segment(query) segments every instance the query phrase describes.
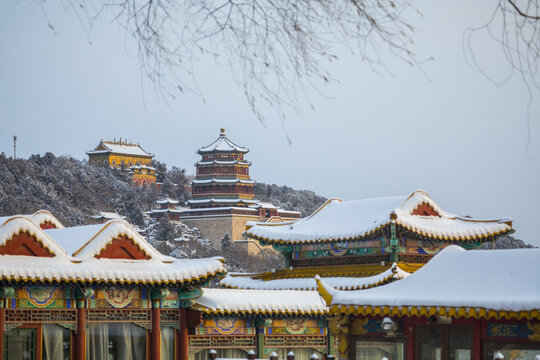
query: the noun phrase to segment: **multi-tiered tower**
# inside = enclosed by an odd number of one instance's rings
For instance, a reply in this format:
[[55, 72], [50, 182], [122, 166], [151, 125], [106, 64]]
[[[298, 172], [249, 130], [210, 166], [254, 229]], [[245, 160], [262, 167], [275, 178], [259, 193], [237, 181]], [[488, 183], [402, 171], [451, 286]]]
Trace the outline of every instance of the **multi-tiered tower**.
[[202, 156], [202, 160], [196, 163], [196, 176], [192, 183], [192, 198], [189, 202], [191, 209], [202, 208], [227, 207], [244, 207], [255, 204], [253, 188], [254, 182], [250, 177], [249, 172], [250, 162], [244, 160], [244, 155], [250, 150], [235, 144], [226, 137], [225, 131], [222, 127], [219, 137], [212, 143], [205, 147], [198, 149], [197, 153]]
[[207, 146], [196, 150], [202, 158], [196, 165], [196, 176], [192, 183], [192, 200], [188, 201], [190, 209], [182, 209], [179, 214], [179, 220], [185, 225], [198, 228], [202, 236], [212, 241], [213, 245], [219, 248], [223, 237], [227, 235], [238, 244], [244, 244], [246, 251], [258, 253], [261, 246], [253, 241], [244, 240], [242, 235], [245, 230], [247, 221], [264, 222], [296, 221], [300, 216], [299, 212], [282, 209], [272, 204], [255, 200], [254, 195], [254, 181], [250, 179], [249, 169], [251, 162], [244, 160], [244, 156], [249, 150], [234, 143], [226, 137], [225, 129], [221, 129], [219, 138]]

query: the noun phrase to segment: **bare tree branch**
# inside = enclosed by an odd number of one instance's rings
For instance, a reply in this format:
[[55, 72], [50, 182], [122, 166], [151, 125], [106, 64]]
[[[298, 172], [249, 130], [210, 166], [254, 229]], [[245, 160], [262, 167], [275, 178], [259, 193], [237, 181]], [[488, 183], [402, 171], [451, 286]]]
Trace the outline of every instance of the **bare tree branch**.
[[521, 16], [529, 19], [540, 20], [540, 17], [538, 16], [533, 16], [523, 13], [512, 0], [507, 0], [514, 8], [517, 12]]
[[[383, 55], [391, 54], [413, 65], [418, 64], [412, 50], [414, 29], [403, 18], [404, 12], [412, 7], [408, 0], [141, 0], [96, 0], [90, 1], [98, 10], [89, 19], [90, 23], [103, 16], [104, 9], [136, 40], [141, 70], [154, 84], [157, 90], [167, 97], [174, 97], [177, 91], [198, 91], [193, 71], [201, 58], [209, 55], [230, 68], [235, 80], [242, 90], [251, 108], [261, 121], [263, 108], [269, 105], [277, 110], [284, 116], [283, 109], [287, 107], [299, 110], [303, 101], [310, 100], [307, 94], [332, 80], [326, 68], [329, 62], [337, 61], [336, 48], [344, 46], [358, 54], [359, 58], [377, 70], [385, 71]], [[76, 12], [87, 12], [91, 5], [81, 0], [67, 0]]]

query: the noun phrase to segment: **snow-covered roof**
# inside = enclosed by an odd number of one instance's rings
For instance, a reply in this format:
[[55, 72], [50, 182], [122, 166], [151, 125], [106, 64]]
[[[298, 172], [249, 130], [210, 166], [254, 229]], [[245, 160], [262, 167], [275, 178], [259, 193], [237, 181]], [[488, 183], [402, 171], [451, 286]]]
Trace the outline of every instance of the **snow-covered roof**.
[[211, 178], [207, 179], [194, 179], [192, 180], [192, 184], [208, 184], [212, 183], [225, 184], [234, 184], [238, 183], [245, 184], [254, 184], [255, 182], [256, 181], [234, 178]]
[[78, 258], [93, 257], [98, 255], [105, 247], [109, 243], [114, 239], [121, 236], [127, 237], [133, 241], [138, 248], [151, 258], [160, 259], [164, 261], [169, 261], [173, 259], [160, 253], [145, 240], [127, 221], [119, 219], [110, 220], [103, 224], [89, 225], [71, 227], [60, 229], [53, 229], [45, 230], [45, 232], [64, 248], [69, 255]]
[[332, 312], [344, 312], [364, 315], [376, 313], [382, 316], [390, 315], [427, 316], [435, 315], [456, 317], [460, 316], [467, 317], [540, 318], [540, 278], [537, 273], [540, 262], [540, 249], [484, 250], [465, 250], [459, 246], [451, 245], [441, 251], [423, 267], [405, 279], [375, 288], [356, 291], [344, 291], [336, 290], [319, 278], [319, 291], [331, 307]]
[[137, 170], [141, 169], [154, 170], [155, 172], [156, 168], [155, 167], [143, 165], [134, 165], [129, 168], [132, 170]]
[[249, 150], [246, 148], [239, 146], [235, 144], [226, 137], [225, 133], [225, 129], [221, 129], [220, 136], [213, 142], [209, 145], [205, 147], [198, 149], [197, 153], [201, 154], [205, 153], [218, 152], [234, 152], [247, 153]]
[[251, 162], [247, 161], [243, 161], [234, 159], [230, 160], [221, 160], [216, 159], [212, 160], [203, 160], [196, 163], [195, 162], [195, 166], [218, 165], [232, 165], [236, 164], [241, 165], [251, 165]]
[[0, 279], [16, 281], [21, 280], [27, 281], [56, 282], [60, 281], [73, 282], [88, 282], [126, 284], [140, 284], [144, 283], [159, 284], [171, 284], [197, 280], [215, 276], [225, 272], [223, 264], [219, 258], [186, 260], [176, 259], [169, 263], [154, 259], [144, 260], [104, 259], [87, 258], [80, 262], [74, 262], [64, 257], [44, 257], [0, 255]]
[[325, 314], [327, 311], [327, 307], [317, 291], [274, 290], [249, 290], [227, 289], [204, 289], [202, 296], [195, 300], [195, 306], [202, 309], [207, 313], [218, 314], [236, 314], [240, 313], [259, 314], [301, 314], [312, 315]]
[[93, 150], [87, 152], [88, 155], [97, 154], [112, 153], [137, 156], [152, 157], [155, 155], [150, 153], [149, 153], [142, 149], [140, 145], [126, 142], [118, 141], [104, 141], [102, 140], [98, 146]]
[[233, 210], [250, 211], [255, 213], [258, 211], [255, 209], [253, 209], [249, 207], [215, 207], [211, 208], [204, 208], [186, 209], [182, 209], [181, 213], [200, 212], [212, 211]]
[[92, 216], [92, 218], [97, 219], [108, 219], [106, 220], [115, 219], [124, 219], [127, 217], [119, 215], [115, 212], [109, 212], [101, 211], [97, 214]]
[[259, 202], [255, 205], [253, 205], [250, 207], [261, 208], [273, 209], [277, 209], [279, 208], [275, 205], [269, 202], [265, 202], [257, 201]]
[[[237, 274], [229, 274], [220, 281], [220, 285], [229, 288], [244, 289], [288, 290], [316, 290], [317, 286], [314, 278], [298, 278], [267, 280], [257, 279], [247, 276], [240, 276]], [[335, 289], [346, 290], [353, 290], [369, 288], [407, 277], [409, 273], [402, 270], [394, 263], [391, 268], [377, 275], [366, 277], [324, 277], [324, 282]]]
[[175, 200], [168, 197], [164, 198], [163, 198], [156, 201], [156, 203], [161, 205], [162, 204], [177, 204], [180, 202], [177, 200]]
[[177, 214], [184, 212], [184, 210], [180, 209], [176, 209], [167, 208], [163, 209], [153, 209], [147, 212], [146, 213], [146, 214], [151, 215], [155, 215], [162, 214], [166, 213]]
[[252, 200], [237, 198], [215, 198], [211, 197], [213, 198], [198, 199], [194, 200], [188, 200], [188, 203], [193, 204], [201, 204], [213, 202], [216, 203], [241, 203], [252, 204], [257, 202], [256, 200]]
[[64, 228], [64, 225], [54, 216], [50, 212], [46, 210], [39, 210], [32, 214], [14, 215], [0, 217], [0, 226], [6, 221], [11, 218], [16, 216], [21, 217], [25, 217], [33, 221], [36, 225], [40, 226], [48, 222], [52, 224], [57, 228]]
[[[48, 282], [66, 281], [77, 282], [82, 281], [124, 283], [144, 283], [161, 284], [189, 281], [216, 276], [226, 272], [222, 258], [182, 260], [163, 255], [156, 250], [124, 220], [111, 220], [103, 224], [44, 230], [27, 217], [21, 216], [14, 216], [0, 224], [0, 246], [2, 246], [14, 236], [22, 232], [30, 234], [50, 253], [51, 257], [16, 255], [0, 255], [0, 279], [5, 280], [43, 281]], [[150, 258], [146, 260], [96, 258], [107, 245], [120, 236], [127, 237]]]
[[[33, 221], [29, 217], [16, 215], [9, 218], [1, 223], [0, 224], [0, 247], [6, 245], [6, 242], [10, 240], [14, 236], [20, 233], [25, 232], [34, 237], [48, 252], [54, 256], [60, 256], [66, 254], [65, 250], [61, 247]], [[2, 262], [5, 256], [0, 256], [0, 263]]]
[[[504, 233], [512, 230], [511, 219], [482, 220], [457, 216], [441, 209], [430, 197], [426, 192], [420, 190], [413, 192], [410, 196], [388, 197], [354, 201], [343, 201], [339, 199], [333, 199], [329, 200], [310, 216], [299, 220], [293, 224], [287, 223], [275, 224], [257, 223], [246, 231], [247, 235], [253, 238], [269, 242], [280, 243], [308, 243], [330, 241], [340, 241], [358, 239], [370, 235], [393, 221], [398, 225], [424, 236], [447, 240], [462, 240], [479, 239]], [[434, 211], [436, 215], [416, 215], [415, 211], [422, 206], [426, 206]]]

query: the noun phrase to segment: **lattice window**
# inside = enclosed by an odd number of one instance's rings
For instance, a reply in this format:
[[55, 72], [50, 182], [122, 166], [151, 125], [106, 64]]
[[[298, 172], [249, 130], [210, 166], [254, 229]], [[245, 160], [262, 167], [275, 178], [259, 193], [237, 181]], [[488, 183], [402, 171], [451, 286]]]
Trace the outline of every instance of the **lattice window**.
[[86, 311], [86, 320], [91, 323], [116, 322], [148, 322], [151, 320], [150, 311], [146, 310], [134, 310], [118, 309], [96, 310], [90, 309]]
[[160, 312], [160, 321], [163, 322], [173, 322], [177, 323], [180, 321], [180, 317], [179, 310], [177, 309], [162, 309]]
[[206, 336], [189, 336], [189, 348], [194, 348], [252, 348], [256, 346], [256, 340], [255, 336]]
[[264, 348], [279, 348], [298, 347], [296, 348], [305, 347], [314, 348], [323, 347], [327, 346], [327, 336], [290, 336], [266, 335], [264, 338]]
[[403, 262], [410, 263], [427, 263], [433, 256], [434, 255], [418, 254], [399, 254], [399, 260]]
[[5, 319], [6, 323], [70, 323], [76, 321], [76, 310], [52, 309], [34, 309], [30, 310], [12, 309], [6, 309], [6, 315]]
[[292, 265], [300, 267], [309, 266], [337, 265], [367, 264], [378, 264], [382, 262], [389, 262], [390, 258], [388, 254], [382, 254], [380, 255], [364, 255], [341, 257], [323, 257], [319, 258], [297, 259], [292, 259]]

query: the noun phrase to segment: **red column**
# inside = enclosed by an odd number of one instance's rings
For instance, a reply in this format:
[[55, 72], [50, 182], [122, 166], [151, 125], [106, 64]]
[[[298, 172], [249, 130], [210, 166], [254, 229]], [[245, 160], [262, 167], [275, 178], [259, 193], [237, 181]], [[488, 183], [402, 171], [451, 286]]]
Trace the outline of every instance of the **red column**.
[[3, 353], [3, 340], [5, 324], [5, 307], [4, 305], [6, 300], [2, 299], [0, 299], [0, 360], [2, 359]]
[[474, 320], [473, 334], [472, 359], [475, 360], [481, 360], [482, 354], [481, 343], [482, 345], [482, 330], [484, 327], [484, 320], [476, 320], [475, 322]]
[[407, 345], [407, 352], [406, 359], [409, 360], [414, 360], [415, 358], [415, 345], [414, 341], [415, 335], [415, 327], [413, 322], [411, 318], [406, 318], [408, 319], [404, 319], [404, 332], [406, 337]]
[[188, 360], [189, 356], [189, 352], [188, 350], [189, 344], [187, 320], [187, 308], [180, 308], [180, 329], [178, 347], [178, 360]]
[[160, 360], [161, 351], [160, 330], [160, 300], [152, 300], [152, 320], [151, 343], [151, 360]]
[[75, 360], [85, 360], [86, 358], [86, 307], [86, 300], [77, 300], [76, 321], [75, 348]]

